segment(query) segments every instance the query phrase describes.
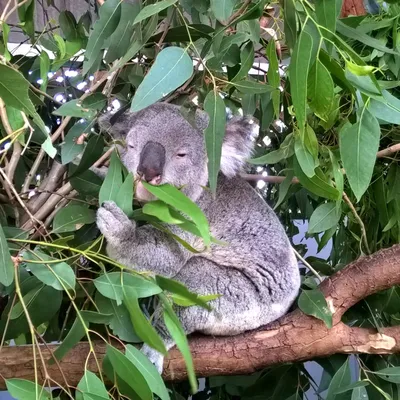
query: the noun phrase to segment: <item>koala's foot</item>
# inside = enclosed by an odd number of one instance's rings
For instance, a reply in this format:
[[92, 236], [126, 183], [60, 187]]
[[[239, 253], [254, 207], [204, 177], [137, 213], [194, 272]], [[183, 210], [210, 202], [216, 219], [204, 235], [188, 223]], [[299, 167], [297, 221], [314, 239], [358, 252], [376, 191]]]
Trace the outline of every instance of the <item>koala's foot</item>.
[[135, 229], [135, 225], [113, 201], [108, 201], [103, 203], [97, 212], [97, 216], [96, 220], [98, 228], [105, 237], [109, 244], [116, 245], [121, 245], [121, 243], [127, 241], [134, 235]]
[[160, 375], [162, 374], [164, 357], [162, 354], [148, 346], [148, 345], [144, 344], [141, 349], [141, 351], [150, 361], [156, 368]]

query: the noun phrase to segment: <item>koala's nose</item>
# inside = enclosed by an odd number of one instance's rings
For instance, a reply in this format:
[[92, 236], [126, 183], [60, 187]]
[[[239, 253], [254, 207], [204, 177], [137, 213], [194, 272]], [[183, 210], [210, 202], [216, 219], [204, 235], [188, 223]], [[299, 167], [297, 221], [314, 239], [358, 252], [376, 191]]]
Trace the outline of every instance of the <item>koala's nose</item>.
[[161, 182], [161, 178], [163, 171], [165, 163], [165, 148], [161, 144], [154, 142], [149, 141], [144, 147], [141, 153], [140, 157], [140, 161], [137, 170], [138, 175], [143, 178], [147, 182], [154, 184], [158, 184]]

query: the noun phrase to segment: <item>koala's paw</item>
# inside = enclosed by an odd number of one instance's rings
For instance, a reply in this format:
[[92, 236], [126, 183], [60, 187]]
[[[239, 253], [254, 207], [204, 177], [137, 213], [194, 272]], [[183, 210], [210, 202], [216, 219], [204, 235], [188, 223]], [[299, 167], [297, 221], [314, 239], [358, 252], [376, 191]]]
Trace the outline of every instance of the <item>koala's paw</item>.
[[160, 375], [162, 374], [164, 357], [162, 354], [148, 346], [148, 345], [144, 344], [141, 349], [141, 351], [149, 360], [156, 368]]
[[131, 238], [134, 233], [135, 225], [113, 201], [108, 201], [103, 203], [101, 207], [98, 209], [96, 221], [98, 227], [101, 232], [109, 242], [113, 242], [117, 244]]

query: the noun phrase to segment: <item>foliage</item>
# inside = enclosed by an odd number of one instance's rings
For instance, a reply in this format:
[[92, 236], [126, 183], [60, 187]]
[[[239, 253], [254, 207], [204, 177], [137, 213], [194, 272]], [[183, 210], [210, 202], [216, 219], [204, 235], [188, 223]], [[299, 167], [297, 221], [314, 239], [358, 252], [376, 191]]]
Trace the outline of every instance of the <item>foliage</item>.
[[[75, 393], [67, 385], [53, 392], [45, 388], [59, 385], [47, 378], [46, 387], [21, 379], [8, 379], [7, 388], [16, 399], [47, 398], [107, 399], [111, 397], [178, 399], [189, 396], [188, 383], [166, 387], [153, 366], [130, 344], [122, 353], [110, 343], [113, 336], [128, 343], [145, 342], [163, 352], [163, 346], [149, 321], [155, 296], [161, 302], [167, 326], [182, 352], [190, 373], [191, 390], [197, 389], [188, 345], [171, 304], [207, 306], [208, 300], [165, 278], [139, 274], [108, 258], [94, 221], [96, 208], [105, 200], [114, 199], [127, 215], [140, 223], [149, 223], [168, 231], [163, 222], [177, 224], [202, 238], [205, 248], [214, 240], [202, 211], [173, 186], [147, 187], [160, 199], [141, 208], [132, 203], [133, 177], [123, 166], [109, 136], [100, 134], [94, 121], [101, 113], [118, 105], [137, 111], [161, 99], [182, 105], [182, 114], [192, 121], [190, 101], [195, 99], [212, 118], [206, 133], [210, 189], [215, 191], [220, 159], [226, 107], [235, 115], [241, 110], [259, 120], [260, 132], [249, 172], [265, 170], [268, 174], [285, 177], [280, 186], [268, 185], [261, 192], [279, 214], [291, 237], [296, 233], [295, 220], [309, 220], [308, 236], [316, 239], [319, 251], [329, 243], [333, 245], [327, 260], [308, 256], [308, 264], [321, 275], [329, 276], [357, 258], [400, 241], [400, 165], [398, 160], [400, 111], [399, 91], [400, 63], [399, 5], [395, 1], [380, 7], [378, 14], [339, 19], [341, 0], [284, 0], [280, 4], [264, 1], [172, 0], [137, 2], [114, 0], [99, 1], [97, 14], [74, 15], [68, 11], [59, 12], [58, 21], [48, 20], [42, 31], [33, 24], [41, 2], [19, 1], [19, 26], [9, 26], [7, 7], [1, 15], [0, 66], [1, 129], [0, 144], [0, 223], [1, 343], [25, 344], [62, 341], [54, 355], [59, 360], [80, 340], [88, 340], [94, 357], [93, 340], [101, 340], [108, 344], [100, 378], [86, 369]], [[304, 364], [279, 366], [244, 377], [214, 377], [206, 380], [206, 387], [192, 399], [299, 399], [309, 389], [326, 399], [390, 399], [399, 397], [400, 361], [397, 357], [360, 356], [356, 357], [338, 356], [317, 360], [323, 371], [321, 382], [315, 382]], [[353, 307], [344, 318], [348, 324], [367, 327], [398, 325], [400, 292], [396, 286]], [[330, 312], [310, 269], [303, 269], [303, 289], [298, 305], [305, 312], [332, 324]], [[22, 30], [38, 51], [36, 56], [15, 55], [8, 47], [10, 28]], [[110, 167], [104, 181], [95, 175], [90, 168], [106, 164]], [[268, 72], [259, 66], [259, 61], [269, 63]], [[298, 245], [298, 252], [305, 253], [305, 245]], [[350, 360], [358, 376], [351, 375]]]

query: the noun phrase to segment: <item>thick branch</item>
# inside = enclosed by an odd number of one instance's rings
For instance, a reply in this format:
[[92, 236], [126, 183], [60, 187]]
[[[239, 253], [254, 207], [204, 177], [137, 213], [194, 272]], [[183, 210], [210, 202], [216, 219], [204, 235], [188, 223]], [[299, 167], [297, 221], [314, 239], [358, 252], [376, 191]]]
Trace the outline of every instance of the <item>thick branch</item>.
[[[400, 244], [388, 249], [382, 250], [370, 256], [359, 259], [323, 282], [320, 287], [333, 313], [333, 329], [328, 329], [322, 321], [303, 314], [300, 310], [296, 310], [268, 326], [233, 337], [219, 337], [195, 336], [190, 339], [190, 345], [197, 375], [204, 376], [238, 374], [247, 374], [263, 368], [281, 363], [304, 361], [312, 358], [323, 357], [338, 353], [392, 354], [400, 351], [400, 327], [382, 328], [379, 332], [373, 329], [366, 329], [346, 326], [340, 320], [344, 312], [359, 301], [372, 294], [391, 287], [400, 284]], [[31, 346], [3, 347], [0, 353], [0, 376], [6, 379], [13, 377], [34, 380], [34, 366]], [[66, 356], [60, 364], [70, 385], [76, 385], [82, 377], [86, 358], [89, 352], [89, 344], [80, 342]], [[184, 380], [187, 375], [184, 362], [179, 351], [172, 348], [164, 365], [166, 380]], [[47, 366], [48, 373], [58, 381], [63, 381], [60, 371], [56, 365]], [[96, 343], [96, 353], [100, 361], [106, 352], [104, 343]], [[46, 360], [51, 358], [51, 352], [58, 346], [52, 345], [42, 349], [43, 356]], [[93, 372], [97, 370], [93, 356], [89, 363], [89, 367]], [[38, 359], [39, 371], [39, 379], [43, 380], [44, 374]], [[4, 388], [4, 383], [0, 377], [0, 388]]]

